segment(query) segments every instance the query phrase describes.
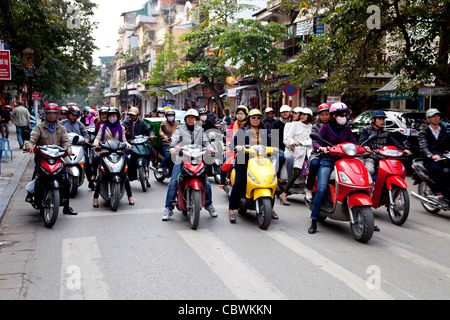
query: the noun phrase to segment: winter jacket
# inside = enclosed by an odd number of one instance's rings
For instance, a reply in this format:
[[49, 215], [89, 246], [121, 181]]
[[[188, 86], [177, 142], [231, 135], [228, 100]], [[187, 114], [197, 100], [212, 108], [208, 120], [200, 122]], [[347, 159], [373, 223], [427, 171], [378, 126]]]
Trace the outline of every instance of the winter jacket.
[[64, 126], [60, 124], [57, 120], [54, 127], [53, 132], [51, 132], [47, 121], [43, 121], [34, 128], [31, 132], [29, 141], [25, 141], [25, 146], [26, 148], [30, 147], [50, 145], [56, 145], [64, 149], [67, 149], [71, 151], [71, 144], [68, 138], [67, 132]]
[[[396, 146], [399, 150], [403, 150], [406, 148], [401, 144], [393, 137], [391, 133], [383, 129], [377, 130], [375, 129], [373, 124], [369, 125], [362, 130], [360, 135], [359, 144], [361, 144], [367, 140], [371, 135], [376, 134], [377, 138], [365, 144], [370, 147], [371, 150], [374, 150], [382, 148], [386, 146]], [[382, 158], [381, 156], [372, 153], [368, 156], [374, 160], [378, 160]]]
[[424, 158], [429, 159], [434, 155], [443, 155], [446, 151], [450, 150], [450, 135], [447, 131], [446, 127], [443, 124], [439, 124], [440, 130], [439, 136], [437, 140], [432, 131], [428, 125], [421, 125], [419, 135], [419, 146], [421, 151]]
[[171, 140], [170, 148], [176, 148], [179, 143], [183, 146], [193, 144], [202, 146], [209, 149], [212, 148], [210, 144], [202, 127], [198, 125], [194, 125], [194, 130], [191, 131], [186, 124], [182, 124], [177, 127], [172, 137], [172, 142]]
[[303, 168], [304, 163], [307, 155], [308, 148], [300, 146], [294, 147], [292, 144], [295, 142], [303, 142], [309, 140], [312, 127], [312, 124], [305, 124], [301, 121], [297, 121], [292, 123], [288, 128], [285, 134], [284, 139], [284, 143], [288, 149], [289, 148], [292, 153], [294, 157], [294, 168]]
[[136, 121], [134, 122], [129, 119], [129, 118], [125, 121], [122, 124], [125, 129], [125, 131], [127, 139], [132, 139], [137, 136], [141, 135], [148, 136], [154, 135], [153, 131], [149, 125], [139, 117], [138, 117]]
[[75, 133], [80, 135], [84, 137], [84, 139], [89, 139], [89, 135], [85, 127], [81, 122], [77, 120], [78, 121], [73, 122], [69, 119], [66, 119], [60, 122], [64, 127], [65, 127], [67, 132], [70, 133]]
[[[172, 136], [176, 129], [180, 124], [179, 122], [175, 121], [171, 123], [167, 120], [162, 122], [159, 130], [159, 134], [162, 139], [162, 141], [163, 145], [168, 146], [170, 146], [171, 142], [172, 141], [167, 140], [167, 138]], [[162, 130], [162, 126], [164, 125], [165, 127], [165, 131]]]
[[[346, 125], [340, 128], [336, 125], [331, 122], [323, 125], [320, 129], [318, 134], [325, 140], [329, 142], [334, 145], [336, 145], [345, 142], [350, 142], [356, 144], [353, 134], [350, 127]], [[328, 152], [327, 154], [322, 154], [320, 158], [328, 158], [337, 159], [340, 157], [330, 156]], [[321, 143], [322, 147], [327, 145]]]

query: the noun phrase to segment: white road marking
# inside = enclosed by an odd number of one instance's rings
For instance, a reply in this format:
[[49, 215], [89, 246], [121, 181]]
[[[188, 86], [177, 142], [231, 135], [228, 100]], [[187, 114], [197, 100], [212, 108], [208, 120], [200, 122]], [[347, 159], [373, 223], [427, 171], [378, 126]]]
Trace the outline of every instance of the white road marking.
[[230, 248], [224, 243], [219, 240], [208, 230], [187, 230], [177, 232], [212, 270], [239, 300], [287, 300], [288, 298], [277, 288], [266, 279], [262, 274], [247, 263], [241, 258]]
[[333, 277], [339, 280], [366, 299], [373, 300], [389, 300], [394, 299], [393, 297], [381, 289], [369, 288], [367, 281], [349, 271], [320, 254], [316, 251], [306, 246], [301, 242], [283, 232], [271, 229], [270, 232], [266, 232], [265, 234], [282, 244], [309, 262], [318, 267]]
[[62, 260], [61, 273], [60, 300], [110, 300], [109, 289], [105, 279], [101, 263], [101, 254], [95, 237], [89, 237], [85, 238], [78, 238], [64, 239], [62, 243]]

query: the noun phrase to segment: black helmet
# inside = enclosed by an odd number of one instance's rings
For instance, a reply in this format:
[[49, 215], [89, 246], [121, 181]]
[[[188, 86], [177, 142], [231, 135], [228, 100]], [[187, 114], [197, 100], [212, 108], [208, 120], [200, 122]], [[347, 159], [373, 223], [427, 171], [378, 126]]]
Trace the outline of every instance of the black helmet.
[[198, 109], [198, 111], [199, 115], [203, 114], [207, 114], [209, 112], [205, 109], [207, 108], [202, 108]]
[[71, 105], [68, 109], [68, 113], [71, 114], [73, 114], [77, 116], [80, 116], [81, 112], [79, 108], [77, 106]]
[[109, 109], [109, 107], [101, 107], [99, 111], [99, 114], [104, 113], [108, 113]]
[[107, 112], [108, 116], [111, 114], [117, 114], [118, 118], [120, 119], [121, 114], [120, 113], [119, 109], [115, 107], [111, 107]]

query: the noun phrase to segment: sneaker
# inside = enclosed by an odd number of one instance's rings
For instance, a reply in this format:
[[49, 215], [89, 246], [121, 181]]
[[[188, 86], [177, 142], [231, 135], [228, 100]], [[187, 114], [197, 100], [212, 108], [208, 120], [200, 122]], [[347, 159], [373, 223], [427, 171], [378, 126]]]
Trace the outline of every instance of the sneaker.
[[158, 173], [163, 174], [164, 172], [164, 168], [158, 168], [157, 171]]
[[445, 210], [446, 209], [448, 208], [448, 205], [443, 196], [431, 196], [432, 200], [438, 204], [441, 208]]
[[210, 207], [205, 207], [205, 211], [206, 209], [209, 213], [211, 217], [217, 217], [217, 214], [215, 209], [213, 205], [208, 206]]
[[33, 199], [33, 194], [28, 192], [26, 197], [25, 202], [31, 203]]
[[173, 211], [170, 209], [166, 208], [164, 211], [164, 215], [163, 216], [162, 221], [168, 221], [170, 220], [170, 216], [174, 215], [173, 214]]

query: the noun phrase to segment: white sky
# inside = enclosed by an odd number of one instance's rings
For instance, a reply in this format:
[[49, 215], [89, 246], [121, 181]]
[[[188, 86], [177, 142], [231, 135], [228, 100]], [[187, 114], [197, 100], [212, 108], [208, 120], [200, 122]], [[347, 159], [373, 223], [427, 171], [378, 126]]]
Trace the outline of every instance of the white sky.
[[100, 63], [99, 56], [113, 56], [117, 48], [117, 42], [119, 38], [118, 30], [123, 25], [123, 17], [120, 16], [124, 12], [142, 9], [147, 1], [145, 0], [93, 0], [94, 3], [98, 4], [97, 9], [94, 9], [95, 16], [94, 21], [98, 22], [98, 27], [93, 35], [96, 40], [96, 45], [99, 49], [94, 52], [94, 64], [99, 65]]

